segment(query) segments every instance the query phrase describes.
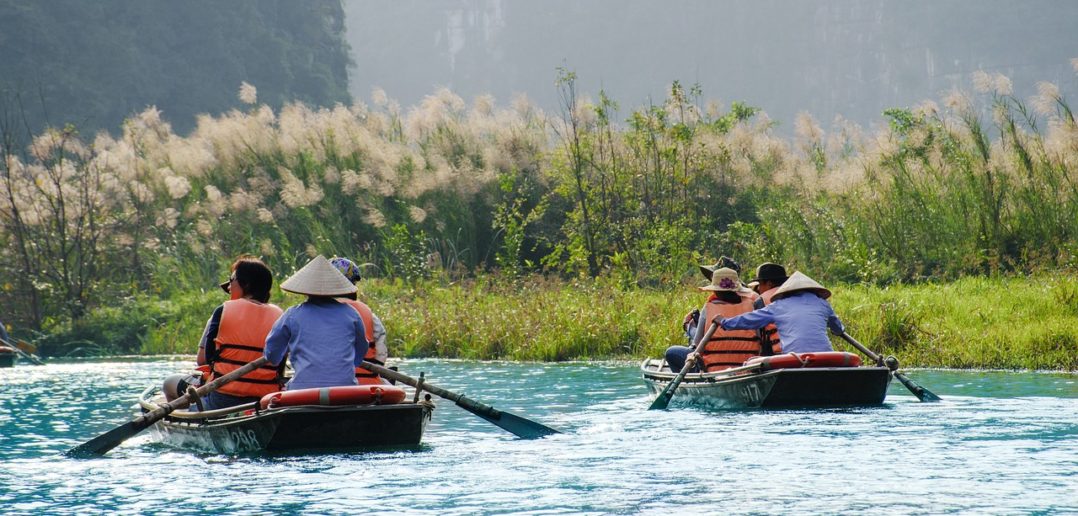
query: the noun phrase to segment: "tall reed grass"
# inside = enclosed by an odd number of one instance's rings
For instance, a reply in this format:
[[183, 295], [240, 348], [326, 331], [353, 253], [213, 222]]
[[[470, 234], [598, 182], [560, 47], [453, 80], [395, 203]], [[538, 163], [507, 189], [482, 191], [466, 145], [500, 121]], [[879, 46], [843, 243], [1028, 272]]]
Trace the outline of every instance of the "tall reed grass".
[[[241, 252], [259, 254], [283, 278], [317, 254], [345, 255], [364, 263], [367, 276], [399, 280], [421, 299], [443, 295], [475, 304], [489, 319], [454, 333], [439, 325], [404, 341], [415, 353], [555, 359], [590, 356], [600, 330], [619, 332], [628, 351], [669, 340], [658, 330], [610, 328], [611, 317], [588, 312], [594, 323], [572, 324], [572, 308], [596, 301], [583, 293], [610, 284], [612, 311], [665, 308], [677, 294], [662, 289], [694, 275], [695, 265], [727, 253], [746, 263], [780, 262], [825, 281], [880, 285], [1078, 268], [1078, 126], [1059, 86], [1042, 83], [1033, 99], [1017, 99], [1007, 77], [979, 73], [972, 78], [976, 93], [954, 92], [941, 102], [887, 111], [885, 128], [870, 134], [842, 119], [826, 130], [806, 114], [798, 117], [794, 139], [782, 138], [762, 110], [736, 102], [726, 107], [705, 101], [701, 89], [673, 83], [666, 100], [624, 112], [601, 91], [595, 101], [575, 90], [575, 75], [562, 70], [558, 81], [564, 104], [557, 114], [544, 113], [522, 97], [503, 107], [486, 95], [469, 102], [443, 88], [407, 110], [379, 91], [366, 103], [317, 110], [296, 102], [276, 112], [258, 102], [254, 86], [240, 88], [247, 110], [200, 118], [192, 134], [178, 135], [153, 107], [130, 118], [118, 134], [80, 135], [76, 127], [55, 128], [21, 142], [8, 127], [0, 151], [0, 299], [15, 325], [52, 333], [77, 334], [94, 311], [117, 307], [122, 299], [177, 299], [193, 310], [207, 306], [199, 291], [224, 277], [226, 264]], [[567, 328], [535, 340], [532, 331], [497, 321], [484, 293], [515, 287], [547, 301], [550, 324]], [[885, 337], [923, 323], [896, 300]], [[579, 285], [530, 291], [514, 278], [535, 278], [538, 273]], [[506, 293], [504, 310], [526, 311], [531, 305]], [[448, 316], [434, 306], [404, 319]], [[488, 334], [472, 342], [452, 335]], [[638, 292], [631, 302], [615, 292]]]

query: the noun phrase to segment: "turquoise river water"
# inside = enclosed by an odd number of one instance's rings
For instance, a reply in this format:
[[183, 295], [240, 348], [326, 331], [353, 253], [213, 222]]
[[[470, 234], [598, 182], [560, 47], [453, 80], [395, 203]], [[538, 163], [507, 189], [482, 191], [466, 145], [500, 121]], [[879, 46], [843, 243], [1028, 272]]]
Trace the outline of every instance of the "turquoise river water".
[[550, 364], [416, 360], [396, 362], [404, 373], [426, 372], [429, 382], [561, 429], [563, 434], [532, 441], [521, 440], [440, 399], [419, 450], [288, 455], [207, 455], [154, 443], [146, 431], [99, 459], [68, 459], [62, 452], [132, 418], [135, 398], [146, 385], [193, 364], [189, 357], [68, 362], [0, 369], [0, 514], [70, 514], [293, 513], [316, 514], [371, 513], [446, 514], [521, 513], [537, 514], [674, 513], [1078, 514], [1078, 374], [912, 371], [910, 377], [945, 398], [940, 404], [921, 404], [896, 381], [883, 407], [849, 409], [713, 411], [680, 408], [648, 412], [649, 398], [633, 363], [591, 363]]

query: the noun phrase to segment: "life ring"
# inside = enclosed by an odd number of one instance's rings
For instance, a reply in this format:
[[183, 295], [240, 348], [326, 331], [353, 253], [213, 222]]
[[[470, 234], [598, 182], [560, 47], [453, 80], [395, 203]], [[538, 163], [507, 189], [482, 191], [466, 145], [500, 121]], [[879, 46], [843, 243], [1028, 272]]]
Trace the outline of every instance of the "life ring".
[[746, 366], [760, 365], [761, 370], [769, 370], [791, 368], [851, 367], [860, 366], [862, 362], [858, 355], [844, 352], [812, 352], [808, 353], [789, 353], [780, 355], [764, 357], [754, 357], [745, 362]]
[[315, 388], [285, 391], [267, 394], [261, 398], [260, 405], [262, 409], [279, 407], [308, 405], [327, 406], [358, 405], [367, 405], [376, 404], [381, 405], [398, 404], [404, 400], [406, 393], [402, 388], [391, 385], [355, 385], [323, 388]]

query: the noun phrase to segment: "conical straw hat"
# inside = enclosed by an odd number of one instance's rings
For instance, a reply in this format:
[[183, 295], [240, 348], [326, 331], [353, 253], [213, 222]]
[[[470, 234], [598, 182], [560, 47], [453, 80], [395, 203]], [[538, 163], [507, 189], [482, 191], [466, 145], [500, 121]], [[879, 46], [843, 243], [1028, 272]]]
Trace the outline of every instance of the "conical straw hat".
[[355, 285], [349, 280], [323, 256], [319, 255], [286, 280], [280, 285], [281, 289], [290, 292], [312, 296], [339, 296], [353, 293], [357, 291]]
[[725, 291], [738, 292], [741, 288], [741, 283], [738, 275], [736, 271], [730, 268], [723, 267], [714, 270], [711, 278], [712, 284], [698, 288], [701, 290], [708, 291]]
[[793, 293], [803, 291], [811, 291], [817, 294], [820, 298], [826, 299], [831, 296], [831, 292], [815, 281], [806, 275], [798, 271], [789, 277], [775, 292], [772, 299], [779, 299], [787, 296]]

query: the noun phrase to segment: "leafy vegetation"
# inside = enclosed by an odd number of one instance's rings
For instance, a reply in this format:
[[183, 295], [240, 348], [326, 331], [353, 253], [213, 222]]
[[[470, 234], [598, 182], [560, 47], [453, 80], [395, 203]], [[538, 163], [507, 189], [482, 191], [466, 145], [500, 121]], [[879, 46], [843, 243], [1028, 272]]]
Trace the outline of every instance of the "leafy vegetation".
[[[660, 356], [667, 346], [685, 344], [678, 324], [685, 312], [703, 303], [704, 295], [693, 287], [668, 289], [622, 288], [611, 279], [569, 280], [534, 275], [512, 278], [482, 275], [458, 283], [435, 278], [415, 282], [381, 279], [364, 280], [360, 285], [362, 296], [386, 322], [391, 356], [554, 361], [596, 359], [639, 359], [645, 356]], [[1078, 337], [1078, 279], [1041, 275], [1028, 278], [965, 278], [952, 282], [909, 285], [832, 285], [834, 307], [850, 333], [881, 354], [895, 354], [904, 366], [931, 367], [1078, 370], [1078, 357], [1074, 352]], [[141, 353], [193, 354], [207, 316], [225, 298], [219, 290], [186, 293], [163, 301], [148, 297], [126, 300], [113, 307], [93, 311], [76, 332], [54, 333], [39, 341], [43, 354]], [[273, 300], [284, 307], [301, 301], [303, 297], [277, 292]], [[839, 339], [831, 339], [836, 348], [856, 352]], [[111, 349], [96, 349], [94, 342], [115, 343]]]

